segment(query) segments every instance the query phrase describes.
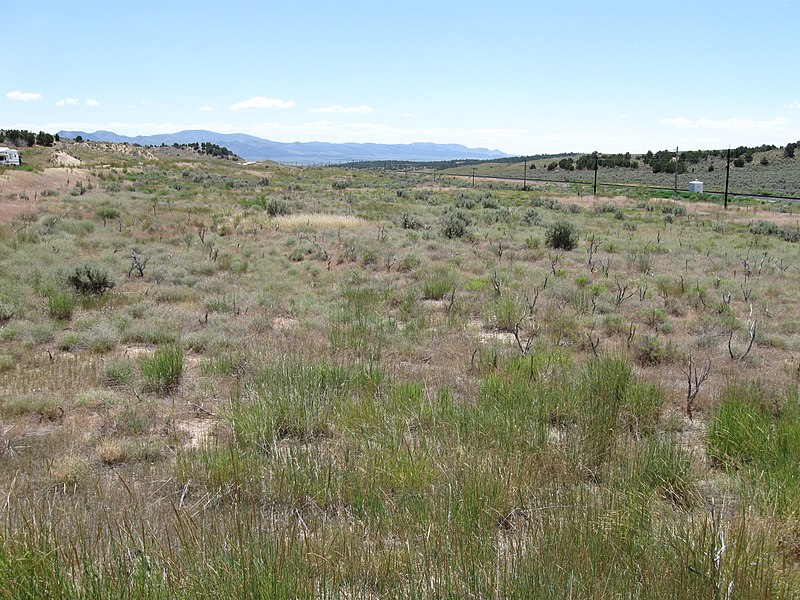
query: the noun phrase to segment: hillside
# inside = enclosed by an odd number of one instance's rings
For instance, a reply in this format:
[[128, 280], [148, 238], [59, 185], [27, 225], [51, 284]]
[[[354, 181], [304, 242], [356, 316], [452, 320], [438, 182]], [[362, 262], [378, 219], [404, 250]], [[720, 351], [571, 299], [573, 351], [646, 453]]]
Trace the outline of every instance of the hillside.
[[[783, 148], [753, 148], [737, 163], [732, 157], [728, 185], [731, 193], [800, 197], [800, 158], [786, 156]], [[445, 173], [471, 176], [474, 168], [476, 176], [534, 180], [560, 182], [582, 182], [582, 192], [591, 191], [594, 178], [593, 162], [584, 155], [575, 154], [540, 158], [535, 157], [527, 161], [527, 175], [522, 158], [497, 161], [490, 160], [473, 163], [468, 167], [453, 165], [446, 168]], [[677, 179], [679, 192], [687, 192], [689, 181], [698, 180], [703, 181], [705, 191], [724, 192], [726, 177], [726, 152], [722, 150], [707, 150], [683, 154], [680, 171]], [[646, 162], [646, 155], [628, 155], [631, 166], [608, 166], [601, 164], [598, 170], [598, 182], [607, 190], [617, 184], [621, 186], [653, 186], [669, 190], [675, 186], [675, 172], [654, 172], [654, 167]]]
[[395, 160], [418, 161], [433, 161], [459, 159], [480, 159], [501, 158], [509, 155], [499, 151], [480, 148], [470, 148], [455, 144], [414, 143], [410, 144], [334, 143], [318, 142], [297, 142], [291, 143], [275, 142], [244, 134], [222, 134], [201, 130], [189, 130], [170, 134], [128, 137], [105, 131], [89, 133], [78, 131], [59, 131], [59, 137], [73, 139], [79, 136], [85, 140], [135, 144], [143, 146], [154, 146], [208, 142], [223, 146], [249, 161], [271, 160], [275, 162], [297, 164], [325, 164], [358, 161]]
[[437, 174], [236, 162], [175, 148], [64, 141], [26, 149], [26, 168], [0, 171], [0, 487], [0, 593], [11, 598], [612, 598], [800, 598], [800, 231], [797, 206], [666, 198], [610, 189], [594, 197], [562, 185], [465, 179]]

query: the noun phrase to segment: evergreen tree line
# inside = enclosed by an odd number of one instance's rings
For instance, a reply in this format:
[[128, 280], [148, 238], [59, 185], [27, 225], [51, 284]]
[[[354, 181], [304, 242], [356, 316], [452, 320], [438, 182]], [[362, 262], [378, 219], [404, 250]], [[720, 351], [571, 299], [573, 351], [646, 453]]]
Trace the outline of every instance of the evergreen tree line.
[[[726, 158], [728, 150], [704, 150], [679, 152], [677, 163], [675, 157], [675, 152], [671, 150], [649, 151], [640, 157], [643, 163], [649, 166], [654, 173], [675, 173], [676, 167], [679, 174], [687, 173], [689, 165], [697, 164], [710, 158]], [[624, 154], [609, 154], [599, 155], [597, 161], [598, 167], [609, 168], [631, 168], [635, 169], [639, 167], [638, 161], [634, 160], [629, 152]], [[740, 167], [747, 162], [752, 162], [754, 153], [759, 152], [764, 152], [777, 149], [775, 145], [765, 144], [753, 147], [741, 146], [730, 150], [732, 160], [735, 166]], [[595, 166], [595, 158], [593, 154], [586, 154], [578, 158], [575, 162], [562, 160], [557, 163], [553, 162], [548, 165], [548, 170], [559, 168], [563, 170], [593, 170]], [[800, 141], [785, 145], [783, 155], [787, 158], [794, 158], [795, 152]], [[761, 164], [770, 164], [763, 158]]]
[[200, 154], [233, 160], [239, 160], [238, 156], [227, 148], [208, 142], [199, 143], [195, 142], [194, 143], [182, 144], [175, 143], [172, 147], [179, 148], [188, 148], [192, 149]]
[[[639, 161], [633, 160], [629, 152], [622, 154], [605, 154], [599, 155], [597, 161], [598, 167], [609, 168], [628, 168], [637, 169], [639, 166]], [[594, 155], [582, 155], [576, 162], [576, 169], [594, 169], [595, 163]]]
[[23, 146], [31, 147], [36, 145], [43, 146], [51, 146], [60, 139], [58, 135], [53, 135], [42, 131], [35, 133], [31, 131], [25, 130], [10, 129], [6, 130], [0, 129], [0, 143], [5, 143], [17, 146]]

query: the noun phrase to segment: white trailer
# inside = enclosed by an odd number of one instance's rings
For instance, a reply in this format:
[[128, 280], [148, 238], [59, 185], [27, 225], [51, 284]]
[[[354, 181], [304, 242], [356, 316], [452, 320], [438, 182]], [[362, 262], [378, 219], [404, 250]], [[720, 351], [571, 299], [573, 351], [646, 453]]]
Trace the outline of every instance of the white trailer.
[[0, 167], [7, 166], [21, 166], [22, 162], [18, 150], [12, 149], [5, 147], [0, 147]]

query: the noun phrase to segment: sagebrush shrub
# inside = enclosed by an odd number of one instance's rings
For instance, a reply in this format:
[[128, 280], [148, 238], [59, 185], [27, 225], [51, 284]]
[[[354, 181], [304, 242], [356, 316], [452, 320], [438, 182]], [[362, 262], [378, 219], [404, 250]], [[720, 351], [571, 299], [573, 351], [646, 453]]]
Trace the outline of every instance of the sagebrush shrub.
[[441, 218], [442, 232], [448, 239], [459, 238], [466, 236], [468, 232], [468, 228], [471, 224], [471, 220], [467, 213], [462, 209], [450, 207], [444, 211]]
[[14, 316], [14, 307], [9, 303], [4, 302], [0, 301], [0, 325], [4, 324], [11, 320]]
[[108, 272], [102, 269], [87, 265], [81, 267], [77, 267], [72, 275], [68, 276], [67, 281], [70, 286], [77, 292], [82, 294], [101, 295], [113, 288], [115, 284]]
[[403, 213], [400, 218], [400, 224], [403, 229], [408, 229], [415, 230], [423, 228], [423, 223], [419, 216], [412, 213]]
[[288, 203], [282, 200], [273, 198], [265, 202], [265, 209], [269, 216], [273, 217], [287, 215], [292, 212]]
[[537, 225], [541, 224], [541, 217], [538, 211], [532, 208], [528, 208], [522, 217], [522, 222], [526, 225]]
[[557, 221], [549, 226], [546, 233], [545, 242], [548, 247], [556, 249], [568, 250], [572, 250], [578, 246], [579, 233], [577, 227], [573, 224], [567, 221]]

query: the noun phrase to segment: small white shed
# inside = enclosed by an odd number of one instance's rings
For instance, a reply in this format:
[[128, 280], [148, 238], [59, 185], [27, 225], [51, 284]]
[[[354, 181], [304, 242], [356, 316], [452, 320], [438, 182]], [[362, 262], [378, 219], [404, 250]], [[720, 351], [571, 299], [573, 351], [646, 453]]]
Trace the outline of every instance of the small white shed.
[[690, 193], [696, 193], [703, 194], [703, 182], [698, 180], [694, 180], [688, 183], [688, 189]]

